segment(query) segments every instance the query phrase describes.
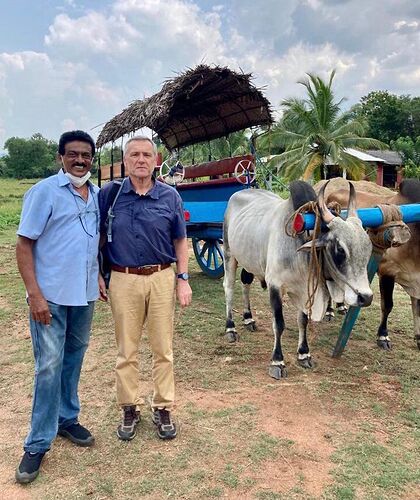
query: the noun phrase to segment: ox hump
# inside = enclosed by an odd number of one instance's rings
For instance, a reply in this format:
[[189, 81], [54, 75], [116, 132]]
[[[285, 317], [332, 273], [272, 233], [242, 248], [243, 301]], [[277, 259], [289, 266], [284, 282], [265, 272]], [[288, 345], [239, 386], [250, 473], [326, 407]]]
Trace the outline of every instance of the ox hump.
[[420, 203], [420, 180], [416, 179], [404, 179], [399, 186], [399, 190], [402, 196], [407, 199], [411, 203]]
[[315, 192], [311, 185], [303, 181], [293, 181], [290, 185], [290, 192], [294, 210], [296, 210], [306, 203], [310, 201], [316, 201], [317, 197]]

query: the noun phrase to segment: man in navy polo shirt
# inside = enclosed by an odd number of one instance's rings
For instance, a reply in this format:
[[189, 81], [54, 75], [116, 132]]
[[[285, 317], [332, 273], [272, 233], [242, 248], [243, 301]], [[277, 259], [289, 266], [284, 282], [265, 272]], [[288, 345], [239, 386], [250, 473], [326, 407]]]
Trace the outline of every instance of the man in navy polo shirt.
[[[138, 136], [130, 139], [125, 145], [124, 162], [128, 174], [114, 204], [112, 223], [112, 241], [107, 242], [105, 250], [112, 267], [109, 291], [118, 351], [116, 366], [117, 400], [123, 411], [122, 421], [117, 430], [118, 438], [128, 441], [134, 438], [140, 417], [141, 396], [139, 382], [138, 350], [143, 325], [147, 321], [148, 336], [153, 355], [152, 375], [154, 384], [154, 391], [151, 404], [158, 435], [162, 439], [176, 438], [176, 427], [170, 412], [173, 406], [175, 393], [172, 346], [175, 298], [175, 291], [181, 307], [190, 305], [192, 294], [188, 281], [188, 247], [181, 198], [175, 189], [155, 180], [153, 175], [157, 159], [156, 145], [147, 137]], [[106, 234], [108, 198], [112, 189], [111, 182], [100, 191], [99, 202], [101, 214], [101, 233]], [[176, 276], [173, 268], [171, 263], [176, 263]]]
[[90, 183], [89, 179], [95, 148], [92, 138], [85, 132], [78, 130], [64, 133], [59, 139], [58, 154], [62, 167], [59, 173], [39, 182], [25, 194], [18, 234], [16, 249], [18, 268], [25, 284], [30, 314], [30, 326], [35, 362], [35, 374], [32, 409], [31, 427], [24, 444], [25, 452], [16, 473], [16, 480], [20, 483], [29, 483], [37, 477], [42, 460], [58, 433], [79, 446], [92, 446], [95, 440], [90, 432], [78, 422], [80, 407], [78, 395], [78, 385], [82, 363], [89, 340], [94, 304], [99, 295], [98, 278], [99, 211], [98, 200], [98, 187]]

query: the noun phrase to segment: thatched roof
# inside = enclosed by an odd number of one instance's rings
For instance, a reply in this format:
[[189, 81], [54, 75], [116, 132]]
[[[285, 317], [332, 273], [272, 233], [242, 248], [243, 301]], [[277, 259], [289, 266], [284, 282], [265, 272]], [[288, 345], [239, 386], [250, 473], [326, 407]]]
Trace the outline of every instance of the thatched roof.
[[168, 149], [172, 149], [225, 136], [232, 132], [258, 125], [269, 125], [272, 121], [270, 103], [252, 83], [250, 74], [237, 73], [227, 68], [200, 65], [166, 81], [160, 92], [143, 100], [137, 100], [105, 124], [97, 140], [98, 147], [122, 137], [143, 127], [148, 127], [156, 133]]

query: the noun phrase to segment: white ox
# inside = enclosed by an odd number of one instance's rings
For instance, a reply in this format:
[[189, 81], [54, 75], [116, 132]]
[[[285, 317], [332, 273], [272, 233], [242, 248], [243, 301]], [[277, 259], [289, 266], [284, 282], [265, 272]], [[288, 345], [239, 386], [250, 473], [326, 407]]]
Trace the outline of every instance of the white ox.
[[286, 234], [285, 225], [294, 211], [308, 201], [317, 201], [326, 228], [315, 243], [321, 255], [322, 276], [314, 298], [310, 318], [319, 322], [324, 316], [330, 294], [335, 301], [344, 302], [352, 306], [369, 306], [373, 296], [367, 276], [367, 266], [372, 250], [372, 245], [356, 213], [354, 187], [350, 184], [349, 212], [347, 220], [335, 217], [328, 211], [324, 199], [325, 184], [317, 197], [312, 187], [301, 180], [291, 184], [291, 199], [285, 200], [268, 191], [251, 189], [238, 192], [230, 198], [224, 220], [224, 261], [225, 268], [224, 285], [226, 301], [226, 337], [231, 343], [239, 339], [232, 316], [234, 283], [238, 264], [243, 268], [241, 275], [244, 303], [243, 319], [246, 327], [251, 330], [256, 329], [250, 308], [249, 289], [254, 277], [258, 278], [262, 284], [268, 286], [273, 318], [274, 346], [269, 371], [270, 376], [279, 379], [287, 376], [281, 345], [281, 335], [285, 327], [283, 318], [281, 293], [286, 291], [298, 310], [297, 320], [299, 331], [299, 338], [297, 354], [299, 364], [307, 369], [313, 367], [306, 336], [308, 320], [308, 287], [310, 242], [305, 243], [304, 236], [294, 238]]

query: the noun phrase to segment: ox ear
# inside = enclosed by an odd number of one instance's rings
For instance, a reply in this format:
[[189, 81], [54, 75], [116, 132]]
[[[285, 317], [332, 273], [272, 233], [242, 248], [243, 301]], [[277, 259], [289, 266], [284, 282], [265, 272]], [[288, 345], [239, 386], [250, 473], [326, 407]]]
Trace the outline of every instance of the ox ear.
[[[305, 252], [310, 252], [312, 248], [313, 242], [314, 241], [310, 241], [300, 246], [297, 250], [298, 253], [300, 251]], [[324, 248], [326, 245], [325, 239], [319, 238], [315, 240], [315, 248], [317, 249]]]

